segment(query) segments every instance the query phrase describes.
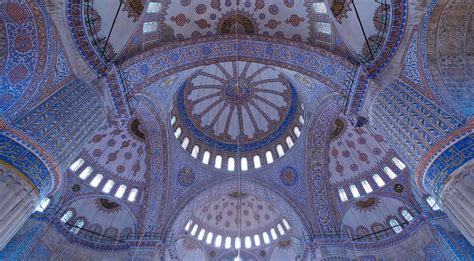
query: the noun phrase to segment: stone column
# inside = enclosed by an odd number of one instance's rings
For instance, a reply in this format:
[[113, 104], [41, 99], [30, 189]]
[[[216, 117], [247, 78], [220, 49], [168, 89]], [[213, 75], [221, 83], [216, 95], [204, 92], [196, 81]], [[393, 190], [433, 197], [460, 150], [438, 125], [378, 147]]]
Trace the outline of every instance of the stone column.
[[8, 242], [34, 211], [41, 198], [53, 191], [59, 179], [55, 168], [48, 159], [50, 157], [33, 148], [34, 146], [16, 137], [11, 133], [5, 131], [5, 126], [0, 122], [0, 137], [0, 250], [4, 248]]
[[0, 161], [0, 243], [0, 249], [3, 249], [8, 242], [34, 211], [39, 200], [39, 192], [25, 176], [18, 170]]
[[400, 81], [394, 81], [386, 87], [376, 98], [370, 112], [370, 124], [384, 133], [392, 146], [415, 174], [416, 182], [422, 191], [431, 194], [434, 198], [441, 199], [440, 206], [448, 215], [450, 219], [470, 242], [473, 243], [474, 229], [474, 197], [472, 172], [466, 172], [466, 168], [472, 165], [474, 154], [474, 119], [466, 120], [453, 115], [404, 82]]
[[474, 160], [471, 159], [470, 161], [452, 173], [450, 179], [441, 191], [440, 199], [441, 199], [440, 206], [456, 226], [471, 244], [474, 245]]

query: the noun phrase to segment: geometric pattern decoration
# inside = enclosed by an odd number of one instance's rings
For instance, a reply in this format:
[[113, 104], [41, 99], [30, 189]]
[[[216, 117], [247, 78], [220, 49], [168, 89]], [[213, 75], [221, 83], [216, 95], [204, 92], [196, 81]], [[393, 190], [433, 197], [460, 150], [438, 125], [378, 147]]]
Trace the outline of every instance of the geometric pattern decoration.
[[101, 124], [105, 117], [101, 103], [95, 91], [79, 80], [72, 80], [61, 89], [30, 111], [12, 123], [15, 127], [20, 129], [32, 139], [37, 142], [51, 154], [55, 157], [57, 161], [62, 163], [64, 168], [76, 156], [69, 153], [74, 150]]
[[146, 12], [142, 16], [140, 28], [153, 22], [157, 27], [157, 31], [144, 33], [137, 30], [131, 38], [122, 57], [130, 57], [133, 53], [177, 40], [186, 40], [201, 37], [212, 37], [218, 35], [232, 34], [269, 36], [308, 44], [333, 51], [334, 34], [330, 32], [319, 32], [318, 27], [319, 23], [331, 28], [331, 21], [323, 0], [317, 0], [323, 8], [315, 8], [312, 1], [295, 0], [291, 1], [275, 2], [266, 0], [250, 1], [228, 1], [214, 0], [210, 3], [195, 1], [168, 1], [150, 2]]
[[207, 231], [228, 236], [252, 236], [257, 233], [263, 231], [268, 231], [272, 228], [276, 227], [278, 223], [282, 221], [282, 215], [275, 206], [253, 195], [249, 195], [242, 192], [232, 191], [227, 195], [223, 195], [215, 199], [211, 202], [207, 202], [203, 205], [198, 207], [190, 217], [194, 224], [199, 224], [199, 228], [203, 228]]
[[436, 158], [429, 166], [423, 176], [423, 187], [432, 195], [440, 195], [450, 176], [453, 172], [464, 164], [473, 159], [474, 159], [474, 133], [471, 133], [452, 144], [439, 155]]
[[122, 65], [124, 77], [132, 93], [137, 92], [141, 90], [164, 76], [172, 74], [191, 67], [196, 67], [209, 64], [216, 60], [227, 61], [235, 60], [237, 58], [257, 63], [273, 65], [289, 69], [296, 69], [309, 75], [336, 90], [346, 89], [350, 83], [350, 78], [356, 68], [346, 60], [323, 50], [302, 45], [292, 46], [289, 41], [262, 37], [250, 39], [239, 39], [237, 45], [234, 38], [221, 36], [211, 40], [195, 43], [189, 42], [179, 45], [165, 46], [161, 52], [150, 50], [126, 60]]
[[79, 156], [87, 163], [83, 165], [91, 166], [94, 170], [94, 173], [101, 173], [105, 178], [109, 178], [121, 183], [131, 186], [145, 186], [147, 169], [147, 163], [149, 160], [145, 141], [134, 133], [141, 133], [135, 128], [128, 128], [124, 126], [117, 127], [111, 126], [95, 132], [89, 142], [84, 144], [82, 152]]
[[384, 133], [392, 142], [399, 155], [404, 155], [404, 159], [412, 169], [415, 169], [422, 158], [429, 150], [433, 146], [439, 141], [451, 132], [461, 127], [464, 123], [454, 118], [442, 108], [432, 102], [420, 93], [408, 85], [400, 81], [394, 81], [385, 88], [376, 100], [372, 111], [373, 121]]
[[30, 183], [43, 194], [50, 192], [54, 183], [54, 179], [45, 164], [33, 153], [29, 149], [25, 147], [1, 133], [0, 134], [0, 164], [8, 166], [9, 165], [14, 169], [20, 172], [20, 174], [27, 178]]
[[164, 18], [164, 25], [173, 28], [176, 39], [182, 40], [194, 37], [217, 34], [233, 34], [237, 33], [260, 34], [274, 36], [302, 41], [308, 41], [310, 27], [306, 9], [303, 5], [305, 1], [301, 0], [291, 1], [291, 4], [286, 4], [282, 1], [276, 2], [260, 0], [254, 1], [228, 1], [222, 2], [214, 0], [207, 4], [188, 1], [170, 1], [171, 3], [165, 5], [163, 9], [167, 15]]
[[0, 113], [1, 115], [15, 106], [13, 112], [17, 112], [21, 106], [34, 101], [29, 99], [41, 92], [53, 69], [52, 62], [53, 55], [47, 55], [47, 51], [52, 53], [54, 38], [52, 31], [52, 27], [48, 18], [44, 16], [45, 11], [43, 6], [39, 5], [33, 1], [16, 1], [12, 2], [0, 2], [0, 54], [0, 87]]
[[295, 185], [298, 180], [298, 176], [297, 172], [293, 167], [287, 166], [288, 167], [284, 167], [280, 172], [280, 179], [284, 185], [285, 184], [287, 186], [291, 186]]
[[474, 95], [474, 77], [472, 73], [472, 54], [474, 50], [474, 35], [472, 32], [472, 22], [471, 18], [473, 10], [471, 2], [458, 2], [454, 1], [436, 5], [430, 15], [429, 28], [429, 32], [426, 39], [428, 66], [429, 73], [434, 83], [434, 88], [437, 88], [443, 98], [450, 102], [455, 109], [466, 117], [474, 116], [474, 103], [472, 98]]
[[414, 32], [413, 36], [412, 41], [409, 46], [404, 61], [404, 65], [403, 76], [404, 76], [411, 81], [416, 84], [421, 86], [422, 82], [419, 70], [418, 69], [417, 47], [418, 41], [418, 34]]
[[71, 69], [70, 69], [66, 58], [64, 52], [63, 48], [58, 48], [58, 52], [57, 59], [55, 67], [55, 71], [51, 84], [54, 85], [58, 84], [72, 74], [72, 73]]
[[356, 128], [347, 123], [344, 131], [338, 138], [332, 141], [329, 146], [329, 162], [330, 182], [333, 184], [339, 184], [346, 181], [350, 181], [358, 178], [361, 179], [364, 174], [368, 172], [372, 175], [377, 172], [382, 174], [382, 168], [381, 164], [386, 161], [387, 155], [391, 150], [387, 140], [382, 135], [367, 126]]

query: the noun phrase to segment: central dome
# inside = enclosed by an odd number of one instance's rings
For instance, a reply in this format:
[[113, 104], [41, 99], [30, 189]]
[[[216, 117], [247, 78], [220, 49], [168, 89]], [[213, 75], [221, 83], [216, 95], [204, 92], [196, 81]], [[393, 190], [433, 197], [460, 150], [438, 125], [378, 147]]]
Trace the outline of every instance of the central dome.
[[224, 87], [224, 93], [226, 97], [229, 101], [231, 103], [234, 105], [239, 104], [246, 101], [247, 100], [251, 97], [252, 89], [251, 85], [247, 82], [245, 80], [235, 79], [230, 79], [232, 80], [227, 81]]
[[[217, 168], [221, 168], [223, 158], [234, 162], [238, 152], [246, 162], [248, 157], [255, 158], [253, 164], [247, 164], [257, 168], [261, 166], [260, 157], [266, 158], [266, 163], [271, 163], [274, 155], [280, 157], [291, 148], [301, 132], [303, 121], [303, 110], [296, 90], [292, 83], [275, 68], [260, 64], [245, 62], [227, 62], [207, 66], [194, 73], [189, 80], [185, 82], [176, 95], [172, 118], [172, 124], [175, 131], [175, 135], [181, 143], [183, 148], [190, 151], [194, 158], [200, 157], [207, 165], [217, 157]], [[243, 171], [249, 167], [242, 167]], [[227, 168], [232, 170], [236, 168]]]

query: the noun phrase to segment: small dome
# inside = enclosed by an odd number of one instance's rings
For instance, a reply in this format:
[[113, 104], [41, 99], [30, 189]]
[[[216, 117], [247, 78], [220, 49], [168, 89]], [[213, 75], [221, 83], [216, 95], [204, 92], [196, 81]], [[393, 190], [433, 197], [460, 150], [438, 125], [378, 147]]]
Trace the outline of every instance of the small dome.
[[286, 234], [292, 228], [288, 222], [276, 208], [266, 201], [262, 200], [255, 196], [236, 191], [220, 197], [215, 200], [204, 204], [194, 211], [184, 229], [192, 236], [209, 244], [213, 244], [218, 247], [226, 247], [225, 240], [229, 241], [232, 246], [239, 245], [246, 248], [268, 244]]

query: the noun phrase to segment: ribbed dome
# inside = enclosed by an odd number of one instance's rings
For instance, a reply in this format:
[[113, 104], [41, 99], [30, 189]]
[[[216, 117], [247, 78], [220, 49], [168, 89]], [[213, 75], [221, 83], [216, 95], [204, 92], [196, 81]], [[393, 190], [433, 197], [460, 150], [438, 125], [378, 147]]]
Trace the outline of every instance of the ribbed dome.
[[[272, 158], [284, 154], [277, 151], [279, 144], [283, 151], [290, 149], [300, 134], [304, 120], [302, 106], [296, 90], [292, 83], [278, 70], [272, 67], [260, 64], [245, 62], [227, 62], [207, 66], [199, 70], [181, 87], [176, 96], [172, 119], [175, 135], [183, 144], [183, 148], [188, 149], [192, 153], [194, 146], [199, 146], [201, 153], [208, 151], [225, 158], [235, 157], [237, 152], [250, 159], [259, 154], [264, 158], [265, 151], [272, 151]], [[198, 157], [199, 152], [195, 152], [193, 156]]]

